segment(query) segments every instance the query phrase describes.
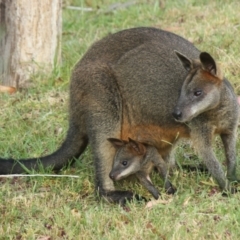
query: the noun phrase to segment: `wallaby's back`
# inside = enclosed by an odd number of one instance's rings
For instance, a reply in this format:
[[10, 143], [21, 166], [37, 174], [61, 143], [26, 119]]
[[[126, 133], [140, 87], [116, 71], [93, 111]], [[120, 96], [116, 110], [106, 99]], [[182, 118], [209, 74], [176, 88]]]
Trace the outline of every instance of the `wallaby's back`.
[[[178, 60], [174, 51], [175, 49], [192, 58], [197, 58], [200, 52], [193, 44], [179, 36], [169, 32], [153, 28], [136, 28], [122, 31], [109, 36], [94, 44], [77, 65], [74, 70], [71, 84], [71, 92], [76, 94], [71, 94], [71, 101], [73, 105], [78, 105], [83, 99], [75, 96], [83, 96], [87, 94], [93, 96], [96, 102], [104, 102], [106, 99], [116, 105], [118, 112], [113, 112], [121, 121], [121, 138], [126, 139], [130, 137], [155, 144], [159, 143], [159, 136], [164, 134], [165, 126], [174, 126], [174, 131], [169, 130], [169, 136], [164, 140], [171, 142], [176, 136], [177, 128], [185, 135], [190, 134], [181, 125], [176, 123], [172, 116], [172, 111], [178, 98], [179, 92], [187, 73]], [[90, 82], [87, 76], [90, 72], [97, 72], [99, 71], [103, 72], [109, 76], [109, 79], [105, 78], [100, 83], [98, 78], [92, 78]], [[141, 128], [146, 126], [145, 131]], [[89, 100], [89, 95], [85, 101]]]

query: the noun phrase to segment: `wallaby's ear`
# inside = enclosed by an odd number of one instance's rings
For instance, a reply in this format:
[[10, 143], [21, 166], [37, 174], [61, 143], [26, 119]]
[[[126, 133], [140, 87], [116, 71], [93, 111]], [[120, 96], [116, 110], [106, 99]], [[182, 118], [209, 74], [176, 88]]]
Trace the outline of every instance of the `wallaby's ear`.
[[207, 71], [212, 74], [212, 75], [217, 76], [217, 66], [215, 62], [215, 61], [210, 54], [206, 52], [202, 52], [200, 55], [200, 59], [203, 69]]
[[191, 60], [181, 53], [175, 50], [174, 51], [175, 53], [185, 69], [188, 71], [189, 71], [192, 69], [193, 63], [192, 65], [192, 60]]
[[141, 143], [130, 138], [129, 137], [129, 141], [130, 145], [134, 151], [137, 155], [144, 155], [146, 152], [146, 146], [145, 148], [144, 144]]
[[125, 145], [126, 143], [126, 141], [120, 139], [112, 138], [108, 138], [107, 140], [117, 149], [118, 149]]

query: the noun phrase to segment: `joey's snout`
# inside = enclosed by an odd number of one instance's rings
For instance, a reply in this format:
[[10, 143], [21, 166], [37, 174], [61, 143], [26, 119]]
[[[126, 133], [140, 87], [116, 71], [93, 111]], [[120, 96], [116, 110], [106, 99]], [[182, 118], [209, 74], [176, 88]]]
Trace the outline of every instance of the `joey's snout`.
[[113, 172], [110, 172], [109, 175], [110, 179], [114, 180], [114, 176]]
[[176, 121], [177, 121], [181, 120], [182, 116], [182, 112], [177, 106], [172, 113], [173, 116]]
[[113, 171], [113, 169], [109, 174], [109, 178], [113, 180], [114, 181], [118, 180], [119, 175], [117, 171]]

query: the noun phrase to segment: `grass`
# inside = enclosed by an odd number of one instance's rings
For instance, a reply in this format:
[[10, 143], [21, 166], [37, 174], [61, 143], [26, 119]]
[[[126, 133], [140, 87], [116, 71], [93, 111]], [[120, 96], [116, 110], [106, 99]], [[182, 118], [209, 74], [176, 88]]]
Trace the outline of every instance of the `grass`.
[[[63, 169], [62, 174], [78, 174], [78, 178], [30, 177], [9, 179], [0, 178], [1, 189], [0, 194], [0, 239], [112, 239], [240, 239], [240, 212], [239, 207], [240, 193], [227, 197], [223, 197], [213, 180], [208, 174], [197, 172], [187, 172], [183, 170], [176, 170], [171, 177], [172, 183], [179, 189], [173, 197], [162, 194], [163, 201], [151, 209], [145, 209], [144, 204], [132, 203], [126, 208], [96, 200], [94, 193], [94, 172], [90, 150], [89, 148], [76, 164], [76, 168]], [[13, 95], [0, 94], [0, 113], [1, 117], [0, 126], [0, 156], [6, 158], [11, 157], [18, 158], [35, 157], [55, 151], [63, 140], [66, 133], [68, 122], [68, 86], [72, 67], [83, 55], [91, 44], [109, 33], [118, 31], [125, 28], [141, 26], [152, 26], [169, 30], [183, 36], [191, 41], [201, 50], [210, 52], [220, 63], [226, 76], [232, 83], [237, 93], [240, 94], [240, 46], [239, 35], [240, 25], [239, 0], [218, 0], [208, 1], [204, 0], [164, 1], [145, 0], [138, 1], [127, 7], [113, 9], [111, 0], [85, 0], [65, 0], [63, 13], [62, 66], [56, 68], [51, 76], [39, 75], [32, 77], [32, 86]], [[135, 181], [125, 181], [117, 184], [119, 188], [129, 189], [150, 198], [145, 189]], [[193, 154], [192, 149], [183, 145], [178, 148], [176, 156], [177, 160], [180, 164], [188, 162], [186, 156]], [[94, 8], [92, 13], [68, 9], [68, 5]], [[224, 161], [221, 145], [217, 139], [216, 153], [220, 161]], [[153, 180], [160, 190], [162, 183], [157, 174], [153, 172]], [[122, 3], [132, 3], [134, 1], [118, 1]], [[238, 140], [238, 161], [240, 144]], [[238, 167], [238, 177], [240, 172]]]

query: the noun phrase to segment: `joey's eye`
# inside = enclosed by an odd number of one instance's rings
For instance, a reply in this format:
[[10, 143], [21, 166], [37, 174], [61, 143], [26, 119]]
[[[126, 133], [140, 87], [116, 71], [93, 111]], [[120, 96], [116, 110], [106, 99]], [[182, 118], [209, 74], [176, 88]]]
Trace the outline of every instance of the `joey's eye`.
[[122, 165], [125, 166], [126, 166], [128, 162], [126, 161], [122, 161]]
[[194, 92], [194, 96], [198, 97], [199, 96], [202, 94], [202, 90], [197, 90], [195, 91]]

